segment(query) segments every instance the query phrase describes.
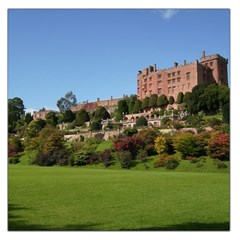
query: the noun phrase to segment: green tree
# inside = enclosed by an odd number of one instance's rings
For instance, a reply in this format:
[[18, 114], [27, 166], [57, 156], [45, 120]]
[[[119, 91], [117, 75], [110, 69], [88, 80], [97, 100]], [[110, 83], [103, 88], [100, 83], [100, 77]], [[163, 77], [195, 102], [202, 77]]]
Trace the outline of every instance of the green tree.
[[140, 127], [141, 126], [147, 126], [148, 124], [148, 123], [147, 119], [143, 116], [142, 116], [136, 119], [136, 126]]
[[30, 114], [32, 113], [26, 113], [24, 121], [25, 121], [25, 123], [29, 124], [33, 119], [32, 115]]
[[149, 97], [145, 97], [142, 102], [142, 109], [147, 109], [149, 106]]
[[133, 109], [136, 101], [137, 100], [137, 96], [135, 95], [130, 95], [130, 97], [125, 97], [125, 99], [128, 105], [128, 112], [129, 114], [133, 113]]
[[46, 124], [46, 121], [42, 119], [36, 119], [38, 120], [33, 120], [29, 123], [28, 128], [27, 135], [32, 138], [33, 137], [37, 136], [38, 133], [43, 129]]
[[90, 128], [92, 131], [97, 130], [101, 130], [102, 128], [102, 126], [100, 122], [98, 121], [95, 121], [91, 122]]
[[138, 113], [142, 111], [142, 104], [141, 100], [137, 99], [135, 102], [133, 109], [133, 113]]
[[47, 112], [46, 119], [46, 123], [52, 126], [56, 126], [58, 123], [58, 119], [56, 115], [57, 114], [53, 112], [49, 112], [48, 114]]
[[170, 96], [169, 99], [169, 104], [172, 104], [170, 105], [174, 104], [175, 101], [173, 96]]
[[82, 110], [78, 110], [80, 111], [76, 114], [75, 123], [76, 126], [82, 126], [85, 122], [90, 121], [90, 117], [88, 113], [85, 109], [80, 109]]
[[158, 98], [157, 94], [152, 94], [149, 99], [149, 107], [157, 107], [157, 102]]
[[225, 123], [229, 124], [230, 122], [230, 103], [229, 102], [225, 103], [222, 107], [223, 117], [224, 124]]
[[75, 95], [74, 95], [72, 91], [70, 91], [65, 94], [65, 97], [60, 98], [57, 102], [57, 107], [59, 108], [60, 112], [65, 112], [66, 110], [71, 108], [71, 107], [76, 105], [77, 104], [77, 100]]
[[128, 114], [128, 105], [126, 100], [125, 99], [121, 99], [123, 100], [118, 101], [118, 112], [121, 114], [125, 113], [123, 114]]
[[192, 93], [190, 92], [186, 92], [184, 95], [183, 99], [183, 103], [189, 104], [192, 98]]
[[169, 103], [167, 98], [166, 95], [163, 94], [159, 96], [157, 102], [157, 106], [162, 108], [168, 105], [168, 103]]
[[110, 119], [110, 115], [108, 111], [107, 111], [105, 107], [99, 106], [98, 106], [96, 110], [93, 115], [94, 115], [93, 119], [96, 121], [102, 121], [100, 120]]
[[16, 97], [12, 99], [8, 99], [8, 129], [9, 133], [14, 133], [16, 130], [17, 123], [24, 115], [24, 105], [22, 99], [18, 97]]
[[73, 122], [75, 119], [75, 114], [70, 110], [72, 109], [67, 109], [64, 113], [61, 121], [67, 123]]
[[176, 100], [177, 104], [179, 104], [183, 103], [183, 99], [184, 95], [183, 92], [179, 92], [177, 96], [177, 102]]

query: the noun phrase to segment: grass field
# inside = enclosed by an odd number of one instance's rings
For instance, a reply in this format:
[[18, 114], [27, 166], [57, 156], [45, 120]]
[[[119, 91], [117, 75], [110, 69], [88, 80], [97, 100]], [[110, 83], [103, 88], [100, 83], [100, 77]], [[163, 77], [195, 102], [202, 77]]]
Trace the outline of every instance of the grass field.
[[23, 164], [9, 165], [9, 179], [8, 183], [9, 205], [9, 230], [130, 230], [228, 230], [230, 216], [230, 184], [229, 173], [215, 173], [164, 171], [99, 169], [72, 167], [45, 167], [31, 166]]

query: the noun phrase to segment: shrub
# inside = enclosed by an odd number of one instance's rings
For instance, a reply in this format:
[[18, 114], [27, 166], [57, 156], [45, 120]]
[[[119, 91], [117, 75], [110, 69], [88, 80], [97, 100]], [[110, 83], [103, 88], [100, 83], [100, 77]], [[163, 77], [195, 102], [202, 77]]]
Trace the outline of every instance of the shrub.
[[136, 135], [138, 137], [147, 145], [149, 144], [153, 145], [154, 143], [154, 141], [158, 135], [158, 132], [155, 130], [151, 128], [148, 128], [144, 129], [138, 132]]
[[175, 150], [173, 144], [173, 137], [171, 136], [166, 136], [166, 148], [165, 152], [170, 155], [173, 154], [174, 154]]
[[133, 160], [131, 152], [127, 151], [121, 151], [117, 152], [116, 156], [118, 161], [120, 162], [122, 168], [126, 168], [129, 169], [133, 164]]
[[108, 149], [104, 150], [104, 151], [100, 153], [100, 160], [104, 167], [109, 167], [112, 163], [112, 154], [110, 150]]
[[143, 116], [139, 117], [136, 121], [136, 126], [140, 127], [141, 126], [147, 126], [148, 124], [148, 123], [147, 119]]
[[140, 149], [137, 155], [136, 159], [142, 162], [142, 163], [147, 162], [147, 155], [148, 157], [146, 150]]
[[166, 138], [162, 136], [159, 136], [155, 139], [155, 143], [154, 147], [155, 145], [155, 150], [156, 150], [158, 154], [160, 154], [164, 152], [165, 152], [166, 148]]
[[73, 155], [74, 159], [74, 165], [80, 166], [87, 165], [89, 159], [91, 154], [91, 152], [85, 150], [81, 150], [79, 151]]
[[167, 158], [170, 156], [166, 154], [161, 154], [163, 155], [160, 155], [158, 159], [154, 162], [154, 166], [155, 168], [158, 167], [165, 167], [166, 166]]
[[129, 137], [121, 138], [114, 142], [114, 149], [117, 151], [129, 151], [132, 155], [132, 157], [134, 160], [139, 150], [144, 148], [145, 144], [144, 143], [140, 138], [136, 136], [131, 136], [133, 137]]
[[124, 131], [124, 135], [125, 133], [128, 137], [133, 136], [133, 135], [138, 133], [138, 130], [135, 128], [126, 128]]
[[230, 139], [228, 134], [219, 134], [211, 139], [208, 145], [208, 155], [213, 158], [216, 158], [220, 160], [229, 160], [230, 148]]
[[150, 144], [146, 145], [144, 149], [146, 152], [148, 156], [156, 155], [157, 153], [153, 144]]
[[93, 136], [98, 140], [102, 140], [104, 136], [104, 134], [102, 133], [97, 133]]
[[175, 169], [179, 164], [179, 159], [173, 156], [169, 156], [167, 159], [165, 167], [167, 169]]
[[17, 155], [13, 155], [15, 156], [9, 156], [8, 159], [9, 163], [12, 164], [16, 164], [20, 162], [19, 160], [19, 156]]
[[174, 143], [173, 144], [176, 150], [181, 153], [182, 157], [182, 158], [186, 158], [186, 156], [197, 156], [199, 155], [199, 151], [197, 143], [196, 136], [190, 133], [185, 133], [177, 135], [174, 139]]
[[90, 164], [91, 165], [99, 163], [100, 159], [100, 154], [96, 152], [90, 152], [88, 156], [88, 158], [86, 158], [86, 164]]

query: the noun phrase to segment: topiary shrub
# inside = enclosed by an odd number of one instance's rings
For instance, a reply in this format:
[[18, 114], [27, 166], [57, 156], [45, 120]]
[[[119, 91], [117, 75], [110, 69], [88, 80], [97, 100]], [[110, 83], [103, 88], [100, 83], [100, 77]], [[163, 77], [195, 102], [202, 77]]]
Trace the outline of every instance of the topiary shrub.
[[154, 163], [154, 168], [161, 167], [165, 167], [166, 166], [167, 158], [170, 156], [166, 154], [161, 154], [163, 155], [160, 155], [156, 161]]
[[179, 164], [179, 159], [177, 157], [173, 156], [169, 156], [167, 159], [165, 166], [166, 169], [170, 169], [172, 170], [176, 168]]

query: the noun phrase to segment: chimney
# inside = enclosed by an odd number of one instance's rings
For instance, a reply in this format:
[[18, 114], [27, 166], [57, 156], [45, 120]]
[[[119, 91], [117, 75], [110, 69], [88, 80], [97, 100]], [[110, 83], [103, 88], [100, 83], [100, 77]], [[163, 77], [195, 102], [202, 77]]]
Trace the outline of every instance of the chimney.
[[112, 95], [111, 97], [111, 101], [113, 99]]
[[176, 62], [174, 62], [174, 68], [177, 68], [178, 67], [178, 63]]
[[97, 98], [97, 102], [101, 101], [100, 100], [100, 98]]
[[186, 66], [186, 60], [184, 60], [184, 66]]
[[205, 58], [205, 51], [202, 52], [202, 57], [200, 58]]
[[156, 64], [154, 64], [154, 72], [156, 72], [157, 71]]

